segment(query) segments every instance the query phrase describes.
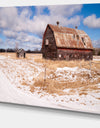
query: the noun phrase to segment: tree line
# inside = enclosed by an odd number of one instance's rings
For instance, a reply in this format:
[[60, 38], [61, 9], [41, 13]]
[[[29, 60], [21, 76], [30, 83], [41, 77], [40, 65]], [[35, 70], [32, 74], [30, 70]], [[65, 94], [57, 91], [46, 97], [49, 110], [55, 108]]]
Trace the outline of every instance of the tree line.
[[94, 48], [93, 51], [93, 55], [97, 55], [100, 56], [100, 48]]
[[[24, 51], [26, 51], [26, 53], [42, 53], [42, 50], [37, 50], [39, 49], [31, 50], [29, 49]], [[11, 53], [16, 52], [16, 49], [10, 49], [12, 48], [5, 49], [1, 48], [0, 51], [1, 52], [13, 52]], [[100, 56], [100, 48], [94, 48], [93, 51], [93, 55], [97, 55]]]
[[[1, 48], [0, 51], [1, 52], [13, 52], [11, 53], [16, 52], [16, 49], [10, 49], [12, 48], [5, 49]], [[32, 50], [28, 49], [30, 50], [25, 50], [26, 53], [41, 53], [41, 50], [35, 49], [36, 50]]]

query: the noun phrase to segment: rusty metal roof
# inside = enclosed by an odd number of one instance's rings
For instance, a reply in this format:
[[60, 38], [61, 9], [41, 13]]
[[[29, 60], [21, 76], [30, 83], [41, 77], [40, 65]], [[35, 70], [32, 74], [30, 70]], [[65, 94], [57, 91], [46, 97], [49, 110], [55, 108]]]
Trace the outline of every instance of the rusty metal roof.
[[59, 26], [55, 25], [48, 24], [50, 25], [47, 25], [51, 28], [54, 33], [54, 35], [57, 47], [73, 48], [80, 48], [84, 49], [82, 48], [87, 49], [93, 49], [92, 43], [90, 38], [89, 37], [85, 32], [81, 30], [75, 29], [64, 27]]
[[24, 49], [20, 48], [22, 49], [17, 49], [17, 53], [25, 52]]

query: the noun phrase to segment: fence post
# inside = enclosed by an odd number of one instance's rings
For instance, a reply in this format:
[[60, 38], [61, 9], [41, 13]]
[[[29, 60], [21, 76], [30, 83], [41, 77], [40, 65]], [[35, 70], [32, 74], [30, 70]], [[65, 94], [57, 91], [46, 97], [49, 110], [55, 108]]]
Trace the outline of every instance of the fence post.
[[91, 59], [90, 61], [90, 72], [91, 70]]
[[90, 74], [91, 76], [89, 77], [92, 77], [91, 72], [91, 59], [90, 62]]
[[44, 83], [46, 80], [46, 65], [45, 63], [45, 67], [44, 78]]
[[81, 63], [80, 61], [80, 68], [82, 68]]

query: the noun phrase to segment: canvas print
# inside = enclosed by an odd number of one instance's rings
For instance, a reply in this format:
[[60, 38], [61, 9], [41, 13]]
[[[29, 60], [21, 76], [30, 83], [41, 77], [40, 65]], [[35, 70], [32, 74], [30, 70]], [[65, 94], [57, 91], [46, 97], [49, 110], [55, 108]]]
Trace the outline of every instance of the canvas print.
[[19, 104], [36, 106], [54, 108], [59, 109], [79, 111], [85, 112], [96, 113], [100, 114], [100, 11], [100, 4], [81, 4], [76, 5], [57, 5], [20, 7], [0, 7], [0, 102], [15, 103]]

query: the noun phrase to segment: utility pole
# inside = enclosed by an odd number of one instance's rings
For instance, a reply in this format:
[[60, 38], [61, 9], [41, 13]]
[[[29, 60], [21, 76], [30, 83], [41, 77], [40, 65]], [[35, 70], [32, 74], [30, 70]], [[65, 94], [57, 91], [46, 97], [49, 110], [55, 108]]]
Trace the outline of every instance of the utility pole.
[[7, 58], [7, 41], [6, 43], [6, 47], [5, 52]]
[[17, 51], [18, 47], [18, 42], [16, 42], [15, 50]]
[[90, 72], [92, 78], [91, 69], [92, 63], [90, 59]]
[[45, 57], [45, 64], [44, 77], [44, 82], [46, 82], [46, 47], [48, 44], [48, 40], [46, 40], [45, 43], [44, 47]]
[[45, 65], [44, 76], [44, 82], [46, 82], [46, 59], [45, 61]]
[[14, 43], [16, 44], [15, 47], [16, 58], [17, 57], [18, 57], [17, 53], [18, 47], [18, 42]]

